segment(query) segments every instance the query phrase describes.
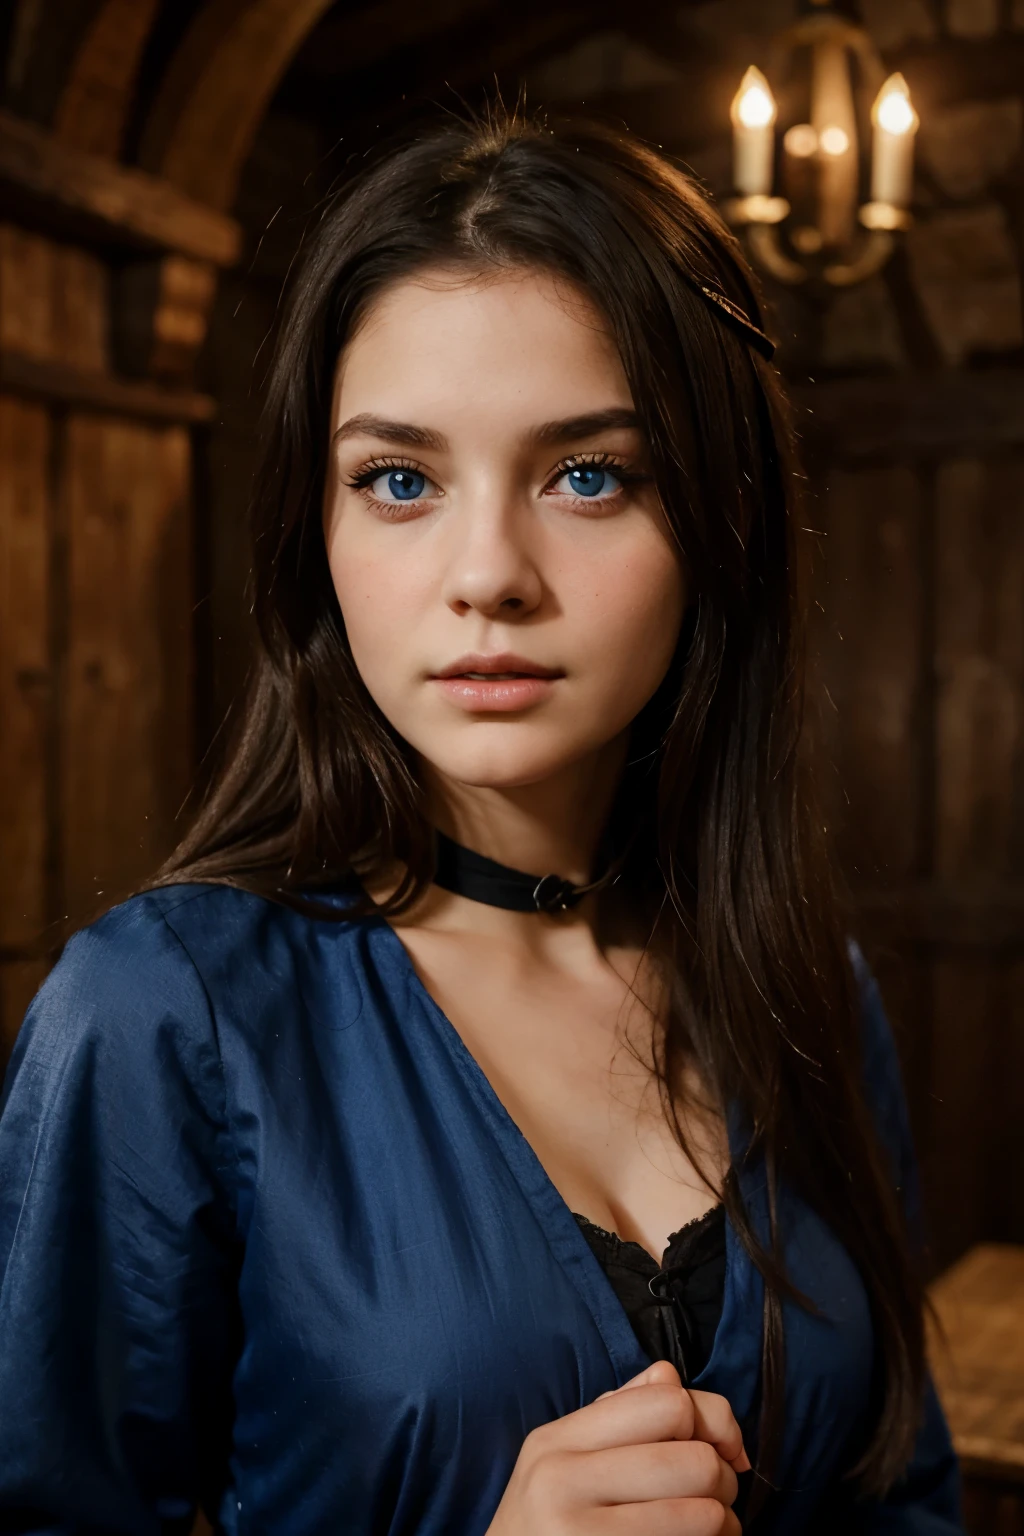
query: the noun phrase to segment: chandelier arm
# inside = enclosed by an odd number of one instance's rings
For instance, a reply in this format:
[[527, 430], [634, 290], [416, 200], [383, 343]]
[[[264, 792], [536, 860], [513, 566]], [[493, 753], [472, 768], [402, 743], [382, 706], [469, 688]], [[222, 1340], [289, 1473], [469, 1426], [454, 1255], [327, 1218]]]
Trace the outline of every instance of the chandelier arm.
[[836, 287], [852, 286], [874, 275], [883, 268], [891, 256], [894, 245], [894, 236], [889, 230], [869, 230], [856, 255], [847, 263], [834, 263], [825, 267], [823, 275], [828, 283]]
[[782, 248], [779, 238], [777, 225], [758, 223], [747, 226], [747, 236], [752, 255], [758, 264], [773, 277], [786, 284], [792, 286], [805, 282], [809, 274], [801, 264], [791, 259]]

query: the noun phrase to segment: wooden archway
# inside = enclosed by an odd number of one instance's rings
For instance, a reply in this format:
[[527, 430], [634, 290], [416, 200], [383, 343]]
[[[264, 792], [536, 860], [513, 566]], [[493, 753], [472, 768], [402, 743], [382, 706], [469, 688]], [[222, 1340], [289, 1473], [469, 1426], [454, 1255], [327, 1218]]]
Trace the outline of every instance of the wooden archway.
[[[199, 200], [219, 209], [230, 208], [241, 170], [266, 107], [295, 53], [332, 0], [208, 0], [199, 8], [167, 66], [143, 127], [137, 163]], [[161, 10], [161, 0], [96, 0], [89, 4], [50, 0], [41, 6], [21, 1], [13, 24], [12, 45], [20, 57], [11, 104], [20, 115], [50, 126], [56, 137], [71, 147], [114, 160], [119, 160], [143, 52]]]
[[159, 0], [104, 0], [87, 30], [72, 61], [54, 114], [53, 129], [57, 137], [78, 149], [118, 160], [120, 155], [125, 124], [142, 53], [159, 9]]
[[273, 92], [299, 46], [332, 0], [211, 0], [196, 17], [169, 66], [146, 124], [140, 149], [140, 163], [195, 198], [224, 210], [231, 206], [240, 173], [256, 131]]

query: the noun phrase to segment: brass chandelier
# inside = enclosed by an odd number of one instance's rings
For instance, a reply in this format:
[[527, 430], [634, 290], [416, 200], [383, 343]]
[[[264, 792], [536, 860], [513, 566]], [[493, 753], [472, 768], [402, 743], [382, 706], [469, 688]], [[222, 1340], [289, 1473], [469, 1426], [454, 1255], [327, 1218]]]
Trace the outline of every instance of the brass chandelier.
[[[897, 235], [911, 224], [914, 140], [919, 121], [902, 74], [889, 74], [866, 30], [839, 12], [832, 0], [805, 0], [805, 14], [775, 39], [768, 69], [781, 92], [788, 124], [777, 146], [778, 105], [767, 75], [753, 65], [747, 70], [732, 104], [734, 197], [725, 205], [729, 221], [744, 232], [752, 256], [764, 270], [785, 284], [802, 284], [813, 278], [836, 287], [854, 285], [879, 271], [891, 255]], [[862, 155], [861, 144], [870, 134], [870, 154]], [[777, 162], [782, 191], [776, 193]]]

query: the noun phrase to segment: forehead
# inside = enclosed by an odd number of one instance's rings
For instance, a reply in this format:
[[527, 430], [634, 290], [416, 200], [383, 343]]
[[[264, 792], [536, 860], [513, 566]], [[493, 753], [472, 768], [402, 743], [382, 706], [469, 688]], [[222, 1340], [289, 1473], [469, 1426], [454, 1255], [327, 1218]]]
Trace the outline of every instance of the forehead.
[[371, 397], [374, 409], [404, 400], [469, 407], [498, 395], [526, 409], [532, 400], [540, 416], [551, 413], [543, 405], [557, 395], [561, 408], [591, 405], [599, 394], [603, 404], [629, 403], [631, 396], [618, 351], [604, 316], [587, 294], [567, 281], [537, 269], [480, 274], [431, 269], [391, 284], [372, 302], [340, 355], [336, 381], [336, 401], [344, 396], [347, 411], [355, 395]]

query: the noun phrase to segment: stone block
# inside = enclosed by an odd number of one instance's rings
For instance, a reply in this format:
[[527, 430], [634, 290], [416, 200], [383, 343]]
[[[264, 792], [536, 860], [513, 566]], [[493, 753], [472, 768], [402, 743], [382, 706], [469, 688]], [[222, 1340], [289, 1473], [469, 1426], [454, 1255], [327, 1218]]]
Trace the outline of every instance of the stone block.
[[907, 236], [910, 263], [923, 306], [947, 361], [956, 366], [974, 351], [996, 352], [1018, 348], [1022, 343], [1021, 286], [1016, 252], [1003, 209], [993, 203], [974, 208], [937, 211], [913, 227]]
[[1019, 149], [1024, 128], [1024, 102], [1015, 97], [991, 102], [968, 102], [944, 109], [933, 109], [923, 118], [918, 138], [918, 152], [940, 188], [951, 197], [974, 198], [1008, 169]]
[[717, 38], [729, 51], [742, 53], [746, 45], [745, 39], [770, 36], [795, 22], [800, 11], [796, 0], [708, 0], [694, 7], [692, 0], [678, 11], [677, 18], [681, 31]]
[[528, 98], [548, 102], [596, 98], [606, 93], [635, 90], [651, 86], [678, 83], [679, 73], [650, 49], [619, 31], [608, 30], [588, 37], [568, 50], [543, 61], [528, 73], [526, 81]]
[[936, 35], [935, 22], [926, 0], [862, 0], [861, 10], [865, 24], [876, 45], [883, 49], [895, 48], [918, 39], [932, 40]]
[[949, 31], [954, 35], [966, 37], [979, 37], [990, 36], [998, 29], [1000, 20], [1000, 0], [946, 0], [946, 18]]
[[894, 305], [883, 280], [877, 277], [849, 289], [840, 291], [830, 305], [824, 318], [822, 336], [822, 362], [835, 367], [905, 366], [907, 361]]

